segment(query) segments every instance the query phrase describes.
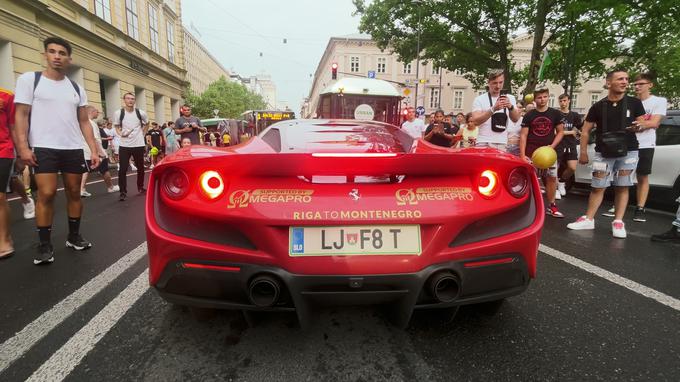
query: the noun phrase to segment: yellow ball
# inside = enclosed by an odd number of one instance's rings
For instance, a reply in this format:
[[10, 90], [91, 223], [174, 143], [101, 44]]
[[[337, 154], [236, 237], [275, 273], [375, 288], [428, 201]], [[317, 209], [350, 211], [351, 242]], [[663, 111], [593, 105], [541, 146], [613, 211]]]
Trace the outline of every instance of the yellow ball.
[[534, 166], [540, 169], [547, 169], [553, 166], [557, 159], [557, 153], [552, 147], [548, 146], [542, 146], [534, 151], [531, 158], [532, 162]]
[[150, 154], [154, 156], [158, 154], [159, 153], [159, 149], [156, 147], [152, 147], [150, 150]]
[[530, 93], [531, 94], [526, 94], [524, 98], [525, 103], [532, 103], [534, 100], [534, 95]]

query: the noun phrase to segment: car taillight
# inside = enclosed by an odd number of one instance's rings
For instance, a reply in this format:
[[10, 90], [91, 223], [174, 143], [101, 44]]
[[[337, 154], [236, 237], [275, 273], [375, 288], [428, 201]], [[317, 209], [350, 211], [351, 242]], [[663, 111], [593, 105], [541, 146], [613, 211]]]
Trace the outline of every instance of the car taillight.
[[166, 171], [163, 177], [162, 187], [165, 193], [170, 199], [177, 200], [184, 198], [190, 192], [190, 183], [187, 174], [182, 170], [177, 168], [173, 168]]
[[495, 196], [498, 190], [499, 179], [497, 173], [490, 170], [486, 170], [481, 173], [478, 183], [478, 190], [481, 195], [489, 198]]
[[507, 181], [507, 187], [510, 194], [517, 198], [521, 198], [526, 194], [529, 187], [529, 177], [527, 172], [525, 168], [519, 167], [511, 171]]
[[224, 183], [221, 177], [218, 172], [210, 170], [203, 172], [199, 178], [199, 183], [204, 195], [210, 199], [214, 199], [218, 197], [223, 193], [224, 189]]

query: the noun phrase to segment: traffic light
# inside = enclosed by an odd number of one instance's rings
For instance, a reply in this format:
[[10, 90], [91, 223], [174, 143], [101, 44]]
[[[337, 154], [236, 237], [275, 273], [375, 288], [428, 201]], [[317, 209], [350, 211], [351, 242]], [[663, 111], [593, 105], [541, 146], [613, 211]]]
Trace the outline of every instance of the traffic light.
[[336, 63], [332, 63], [331, 67], [332, 75], [332, 79], [335, 80], [337, 79], [337, 72], [338, 64]]

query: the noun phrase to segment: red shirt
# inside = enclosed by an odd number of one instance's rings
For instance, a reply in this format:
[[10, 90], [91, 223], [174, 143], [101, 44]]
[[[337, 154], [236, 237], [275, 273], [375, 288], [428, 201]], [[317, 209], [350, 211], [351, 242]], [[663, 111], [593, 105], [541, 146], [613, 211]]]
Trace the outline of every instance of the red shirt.
[[14, 125], [14, 116], [15, 112], [14, 101], [14, 92], [0, 88], [0, 158], [14, 158], [14, 147], [9, 127]]

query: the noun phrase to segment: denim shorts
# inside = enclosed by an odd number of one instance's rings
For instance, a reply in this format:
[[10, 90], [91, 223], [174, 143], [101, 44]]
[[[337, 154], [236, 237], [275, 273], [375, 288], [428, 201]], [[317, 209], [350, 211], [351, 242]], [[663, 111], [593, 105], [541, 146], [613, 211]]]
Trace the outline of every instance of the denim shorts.
[[[634, 185], [635, 171], [638, 161], [638, 150], [628, 151], [626, 156], [614, 158], [603, 158], [600, 152], [595, 152], [592, 162], [592, 172], [602, 171], [606, 173], [605, 177], [601, 178], [592, 177], [591, 184], [592, 188], [607, 188], [612, 184], [619, 187], [629, 187]], [[626, 171], [630, 169], [630, 174], [621, 176], [617, 175], [619, 171]]]

